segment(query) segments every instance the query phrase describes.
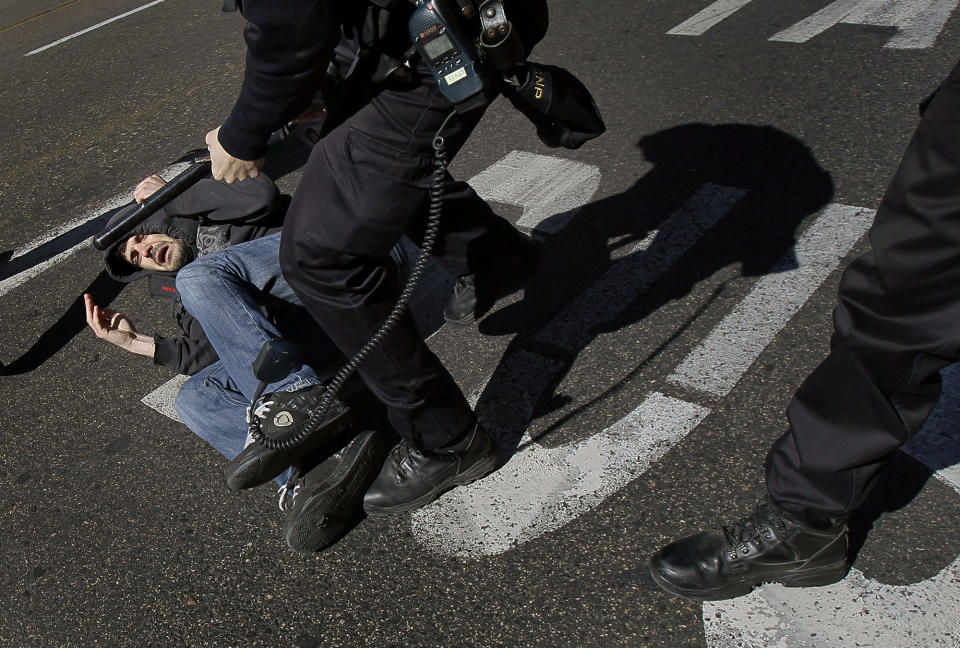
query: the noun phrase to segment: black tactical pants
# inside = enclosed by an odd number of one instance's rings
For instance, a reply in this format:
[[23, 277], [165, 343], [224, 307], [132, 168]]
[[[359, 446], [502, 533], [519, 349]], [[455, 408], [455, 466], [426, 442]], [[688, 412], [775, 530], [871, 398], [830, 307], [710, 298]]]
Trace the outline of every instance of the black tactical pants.
[[830, 354], [799, 388], [787, 410], [790, 428], [772, 447], [767, 457], [767, 485], [773, 501], [794, 511], [844, 516], [861, 504], [887, 458], [917, 433], [941, 394], [939, 370], [960, 359], [960, 67], [958, 63], [929, 104], [881, 204], [869, 234], [872, 250], [852, 263], [842, 276]]
[[[351, 356], [377, 331], [398, 298], [399, 286], [387, 258], [392, 247], [405, 232], [418, 243], [424, 230], [435, 158], [432, 141], [452, 107], [425, 68], [415, 71], [413, 82], [361, 83], [360, 95], [351, 94], [348, 115], [335, 115], [336, 126], [315, 143], [285, 221], [280, 257], [283, 273], [305, 306], [347, 358]], [[405, 440], [428, 450], [442, 446], [465, 433], [476, 420], [458, 385], [420, 337], [412, 318], [405, 313], [386, 341], [362, 363], [358, 372], [372, 392], [387, 406], [391, 423]], [[525, 241], [509, 222], [494, 215], [487, 204], [466, 184], [445, 176], [443, 220], [434, 253], [441, 265], [455, 276], [481, 271], [494, 264], [499, 253], [517, 253]], [[481, 116], [482, 111], [452, 120], [442, 133], [449, 159], [458, 151]]]

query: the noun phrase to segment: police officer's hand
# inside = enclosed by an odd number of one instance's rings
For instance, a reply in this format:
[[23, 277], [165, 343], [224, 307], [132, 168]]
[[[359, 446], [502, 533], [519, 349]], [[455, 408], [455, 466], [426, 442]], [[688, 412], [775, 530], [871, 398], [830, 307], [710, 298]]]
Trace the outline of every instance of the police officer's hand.
[[137, 203], [141, 203], [167, 183], [162, 177], [156, 174], [152, 174], [140, 182], [134, 190], [134, 198]]
[[249, 161], [236, 158], [226, 152], [220, 144], [218, 137], [219, 127], [207, 133], [205, 140], [211, 157], [211, 171], [214, 179], [229, 183], [257, 177], [264, 164], [265, 158]]

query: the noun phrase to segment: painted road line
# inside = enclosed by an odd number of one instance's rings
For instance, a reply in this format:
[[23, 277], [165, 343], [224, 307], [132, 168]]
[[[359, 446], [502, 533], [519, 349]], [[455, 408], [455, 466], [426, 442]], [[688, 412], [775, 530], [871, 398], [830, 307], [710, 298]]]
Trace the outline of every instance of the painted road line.
[[781, 258], [729, 315], [713, 330], [669, 377], [669, 381], [719, 396], [725, 396], [777, 333], [795, 314], [837, 266], [839, 261], [871, 226], [875, 211], [837, 204], [827, 206], [799, 239], [793, 251]]
[[553, 449], [535, 446], [517, 456], [505, 466], [480, 482], [456, 489], [446, 496], [444, 505], [427, 507], [412, 514], [413, 533], [424, 546], [435, 553], [462, 557], [502, 553], [519, 544], [561, 527], [580, 515], [590, 510], [644, 472], [704, 418], [709, 411], [700, 406], [654, 392], [632, 412], [604, 431], [580, 443]]
[[190, 377], [186, 375], [177, 375], [160, 386], [142, 398], [141, 402], [162, 414], [178, 422], [181, 422], [178, 414], [174, 405], [176, 397], [181, 387]]
[[[522, 439], [520, 451], [501, 469], [481, 481], [455, 490], [413, 514], [415, 535], [431, 550], [453, 555], [486, 554], [503, 551], [555, 529], [574, 518], [563, 513], [567, 509], [578, 515], [583, 513], [582, 502], [593, 508], [611, 493], [610, 484], [625, 485], [640, 475], [650, 464], [644, 458], [639, 459], [639, 472], [629, 463], [596, 459], [609, 431], [599, 433], [598, 449], [584, 443], [548, 450]], [[531, 418], [533, 405], [569, 365], [570, 342], [585, 343], [582, 332], [594, 328], [597, 320], [590, 310], [592, 304], [617, 302], [592, 289], [588, 300], [571, 305], [570, 320], [577, 321], [576, 308], [583, 323], [550, 328], [549, 333], [536, 336], [547, 349], [547, 341], [564, 352], [555, 356], [526, 351], [505, 356], [490, 383], [497, 385], [498, 394], [481, 396], [483, 423], [503, 448], [519, 438]], [[796, 254], [784, 255], [783, 265], [798, 259], [800, 276], [821, 282], [868, 226], [872, 216], [868, 210], [831, 204], [823, 210], [798, 243]], [[682, 244], [671, 218], [659, 230], [667, 233], [661, 245], [654, 244], [638, 258], [655, 256], [654, 249], [672, 250], [671, 263], [677, 260], [696, 238]], [[651, 258], [652, 270], [618, 278], [640, 294], [665, 264]], [[699, 408], [700, 418], [685, 418], [692, 426], [663, 440], [656, 448], [657, 458], [691, 431], [709, 411], [699, 405], [687, 404]], [[796, 296], [781, 291], [767, 295], [763, 306], [775, 314], [783, 310], [778, 300], [796, 301]], [[681, 406], [672, 400], [648, 399], [641, 408], [648, 420], [660, 415], [651, 408], [659, 402], [675, 410]], [[730, 208], [732, 193], [726, 199], [701, 202], [695, 197], [690, 203]], [[759, 321], [775, 321], [778, 330], [790, 319], [759, 312]], [[595, 474], [581, 478], [574, 468], [587, 465], [582, 457], [587, 456]], [[699, 346], [680, 365], [702, 361]], [[745, 372], [753, 361], [731, 364], [731, 371]], [[807, 266], [822, 267], [829, 258], [829, 270], [807, 270]], [[798, 293], [808, 297], [819, 284]], [[821, 244], [825, 250], [817, 252], [808, 247]], [[848, 234], [837, 231], [846, 225], [853, 230]], [[702, 233], [706, 220], [692, 230]], [[677, 222], [697, 222], [688, 216]], [[552, 470], [549, 461], [560, 462]], [[628, 256], [617, 263], [630, 262]], [[712, 194], [698, 191], [698, 196]], [[793, 314], [799, 306], [788, 309]]]
[[859, 570], [853, 568], [844, 580], [831, 586], [810, 588], [787, 588], [780, 585], [767, 585], [746, 596], [731, 600], [704, 604], [703, 617], [707, 645], [711, 648], [735, 648], [869, 646], [880, 648], [956, 648], [960, 629], [956, 614], [960, 603], [960, 558], [949, 565], [933, 578], [910, 585], [886, 585], [865, 577]]
[[114, 198], [25, 245], [13, 251], [9, 259], [0, 266], [0, 297], [17, 287], [66, 260], [100, 230], [107, 222], [98, 220], [107, 211], [123, 205], [130, 201], [130, 193]]
[[13, 29], [38, 19], [44, 16], [61, 10], [81, 0], [68, 0], [58, 5], [44, 10], [20, 20], [15, 23], [0, 28], [0, 33]]
[[[956, 8], [960, 0], [836, 0], [807, 18], [775, 34], [769, 40], [782, 42], [803, 43], [839, 24], [864, 25], [897, 28], [897, 33], [888, 40], [884, 47], [898, 49], [921, 49], [931, 47]], [[753, 0], [718, 0], [686, 21], [665, 33], [672, 35], [699, 36], [751, 2]]]
[[896, 49], [921, 49], [931, 47], [960, 0], [911, 0], [907, 2], [894, 2], [890, 0], [837, 0], [808, 18], [774, 35], [770, 40], [783, 42], [804, 43], [837, 24], [865, 25], [897, 28], [899, 32], [888, 40], [884, 47]]
[[[706, 231], [713, 227], [747, 192], [742, 189], [708, 184], [699, 188], [692, 197], [666, 219], [655, 233], [638, 244], [638, 251], [614, 260], [602, 276], [532, 336], [532, 340], [520, 349], [504, 356], [494, 373], [471, 397], [476, 401], [483, 424], [503, 449], [524, 446], [530, 441], [527, 430], [537, 403], [568, 370], [573, 358], [590, 343], [604, 323], [612, 321], [668, 269], [682, 257]], [[497, 386], [495, 391], [486, 388], [489, 383]]]
[[144, 10], [165, 1], [166, 0], [153, 0], [152, 2], [119, 15], [77, 32], [60, 39], [42, 47], [33, 50], [23, 55], [24, 57], [33, 55], [49, 49], [67, 41], [85, 34], [104, 26]]
[[647, 237], [642, 243], [642, 251], [617, 259], [599, 279], [536, 334], [535, 340], [541, 343], [579, 351], [585, 343], [595, 335], [596, 326], [617, 316], [694, 245], [705, 232], [713, 227], [747, 192], [743, 189], [705, 183], [676, 211], [661, 224], [653, 238]]
[[[105, 223], [95, 221], [108, 211], [124, 205], [131, 201], [134, 187], [131, 188], [106, 201], [97, 207], [70, 221], [14, 251], [6, 262], [0, 268], [0, 297], [19, 286], [64, 261], [95, 236]], [[168, 180], [185, 168], [188, 163], [180, 163], [169, 166], [159, 174]]]
[[672, 35], [700, 36], [712, 27], [753, 1], [751, 0], [718, 0], [703, 10], [666, 33]]
[[547, 234], [559, 231], [595, 193], [599, 185], [600, 173], [597, 167], [555, 157], [514, 150], [498, 162], [471, 179], [469, 183], [484, 199], [523, 207], [523, 214], [516, 224], [520, 231]]
[[[548, 450], [530, 441], [526, 431], [537, 403], [568, 370], [572, 358], [591, 341], [597, 326], [615, 317], [688, 251], [704, 232], [717, 223], [745, 194], [746, 190], [707, 184], [661, 224], [653, 243], [645, 250], [618, 259], [600, 279], [535, 335], [531, 348], [506, 354], [487, 383], [496, 386], [496, 394], [487, 387], [479, 398], [477, 410], [485, 427], [501, 448], [520, 448], [506, 465], [482, 481], [457, 489], [413, 514], [415, 536], [432, 550], [459, 555], [498, 553], [558, 528], [597, 504], [640, 474], [667, 448], [692, 430], [707, 411], [699, 406], [656, 395], [621, 422], [581, 443]], [[665, 425], [671, 433], [648, 443], [651, 433], [638, 428], [636, 439], [623, 431], [643, 420]], [[618, 455], [609, 448], [614, 439], [621, 439], [624, 455]], [[691, 423], [692, 427], [681, 430], [676, 421]], [[668, 409], [658, 413], [651, 410], [660, 404]], [[644, 452], [654, 455], [646, 460]]]

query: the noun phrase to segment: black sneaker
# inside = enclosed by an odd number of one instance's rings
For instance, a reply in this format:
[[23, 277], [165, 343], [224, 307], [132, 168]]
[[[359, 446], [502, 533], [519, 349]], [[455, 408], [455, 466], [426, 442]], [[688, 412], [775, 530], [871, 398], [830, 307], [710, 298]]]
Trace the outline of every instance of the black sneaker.
[[300, 552], [315, 552], [327, 548], [344, 535], [351, 525], [362, 513], [363, 495], [381, 468], [387, 449], [387, 444], [382, 434], [369, 430], [360, 433], [339, 450], [318, 464], [297, 481], [290, 495], [285, 487], [281, 489], [281, 509], [289, 509], [283, 532], [285, 541], [290, 548]]
[[[326, 414], [325, 419], [318, 431], [296, 447], [282, 450], [273, 450], [255, 442], [248, 445], [225, 469], [227, 484], [233, 490], [249, 489], [267, 482], [280, 475], [299, 458], [314, 453], [339, 441], [351, 427], [356, 418], [356, 414], [341, 401], [335, 398]], [[323, 385], [312, 385], [299, 390], [288, 392], [273, 392], [262, 397], [254, 411], [254, 415], [260, 420], [261, 428], [266, 436], [276, 438], [290, 433], [306, 423], [312, 410], [317, 406], [324, 389]]]
[[454, 281], [453, 293], [445, 306], [443, 314], [446, 321], [456, 325], [468, 325], [473, 323], [493, 307], [498, 300], [519, 290], [526, 285], [538, 267], [542, 254], [542, 244], [536, 241], [530, 240], [525, 254], [512, 256], [505, 259], [494, 269], [487, 273], [462, 275]]
[[450, 446], [428, 452], [412, 448], [402, 441], [392, 449], [376, 479], [367, 491], [364, 500], [364, 510], [371, 516], [393, 514], [411, 510], [424, 506], [455, 486], [468, 484], [487, 475], [496, 467], [498, 456], [497, 450], [478, 422], [464, 439]]
[[708, 531], [679, 540], [665, 547], [651, 557], [650, 568], [653, 579], [663, 589], [674, 594], [697, 600], [722, 600], [747, 594], [756, 586], [765, 582], [778, 582], [788, 587], [819, 586], [835, 583], [842, 579], [849, 570], [847, 529], [845, 522], [828, 522], [818, 528], [802, 522], [769, 502], [761, 502], [752, 516], [725, 527]]

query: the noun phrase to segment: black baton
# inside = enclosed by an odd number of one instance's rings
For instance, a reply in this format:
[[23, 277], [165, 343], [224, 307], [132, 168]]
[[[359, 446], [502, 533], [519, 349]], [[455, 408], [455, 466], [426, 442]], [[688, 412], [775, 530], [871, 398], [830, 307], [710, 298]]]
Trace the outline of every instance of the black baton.
[[211, 164], [209, 160], [203, 160], [192, 165], [177, 175], [145, 200], [134, 210], [94, 238], [92, 243], [97, 250], [104, 250], [123, 238], [135, 227], [166, 204], [175, 198], [210, 172]]

